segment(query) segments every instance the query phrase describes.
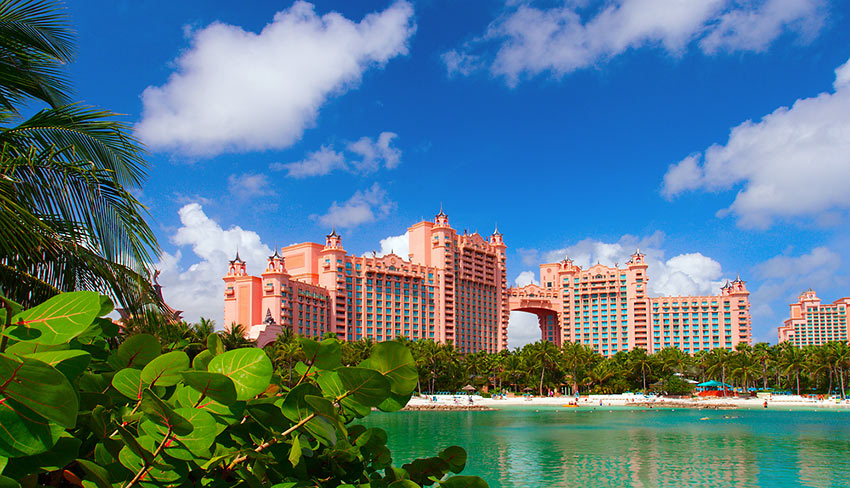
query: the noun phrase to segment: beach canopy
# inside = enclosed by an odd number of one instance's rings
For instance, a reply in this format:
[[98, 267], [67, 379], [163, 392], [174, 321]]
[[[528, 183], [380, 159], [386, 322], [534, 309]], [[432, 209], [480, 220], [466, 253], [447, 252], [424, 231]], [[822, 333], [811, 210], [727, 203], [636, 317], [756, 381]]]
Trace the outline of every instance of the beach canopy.
[[477, 389], [473, 386], [468, 384], [462, 388], [462, 390], [467, 391], [474, 391]]
[[522, 390], [524, 391], [533, 391], [534, 389], [530, 387], [527, 387]]
[[725, 384], [715, 380], [710, 380], [712, 381], [709, 381], [697, 384], [696, 386], [701, 387], [717, 387], [717, 388], [721, 387], [732, 388], [732, 386], [727, 384]]

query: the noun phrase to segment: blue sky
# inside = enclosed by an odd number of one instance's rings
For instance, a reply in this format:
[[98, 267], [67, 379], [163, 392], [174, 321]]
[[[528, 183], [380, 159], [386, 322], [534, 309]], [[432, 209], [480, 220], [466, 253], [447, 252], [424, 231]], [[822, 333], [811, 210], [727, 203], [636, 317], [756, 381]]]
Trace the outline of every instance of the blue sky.
[[[649, 255], [651, 287], [656, 294], [715, 293], [724, 280], [740, 273], [752, 292], [754, 338], [771, 342], [797, 293], [811, 286], [828, 302], [850, 294], [848, 209], [850, 201], [850, 20], [846, 3], [826, 0], [695, 0], [680, 2], [661, 0], [461, 2], [427, 1], [295, 2], [74, 2], [67, 5], [78, 35], [78, 55], [69, 72], [82, 102], [118, 111], [148, 146], [151, 174], [140, 194], [163, 249], [161, 280], [168, 300], [191, 320], [203, 315], [221, 321], [221, 275], [236, 246], [256, 273], [273, 246], [321, 239], [335, 224], [349, 252], [404, 251], [402, 235], [411, 223], [434, 216], [442, 203], [456, 229], [490, 233], [497, 222], [509, 245], [509, 281], [527, 283], [539, 263], [569, 254], [581, 263], [622, 264], [637, 245]], [[540, 337], [532, 316], [515, 314], [510, 329], [512, 346]]]

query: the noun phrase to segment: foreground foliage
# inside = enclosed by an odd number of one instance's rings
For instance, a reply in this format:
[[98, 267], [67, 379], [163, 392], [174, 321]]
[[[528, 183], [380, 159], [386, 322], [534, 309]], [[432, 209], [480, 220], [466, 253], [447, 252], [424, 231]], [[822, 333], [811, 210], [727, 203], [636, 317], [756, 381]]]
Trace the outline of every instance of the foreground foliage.
[[342, 348], [336, 339], [298, 341], [304, 358], [292, 365], [297, 379], [290, 388], [281, 384], [265, 351], [253, 347], [226, 350], [219, 334], [208, 334], [206, 344], [195, 351], [179, 347], [163, 354], [160, 340], [149, 334], [129, 335], [118, 344], [119, 328], [103, 316], [112, 310], [111, 300], [92, 291], [61, 294], [29, 310], [0, 295], [2, 332], [0, 349], [0, 431], [0, 486], [71, 485], [101, 488], [143, 486], [228, 486], [244, 482], [247, 486], [306, 487], [417, 487], [438, 484], [445, 487], [487, 487], [483, 479], [457, 475], [466, 465], [466, 451], [451, 445], [435, 456], [394, 467], [384, 430], [356, 425], [355, 420], [370, 414], [373, 408], [390, 412], [405, 406], [417, 384], [417, 370], [409, 349], [396, 341], [377, 344], [356, 366], [341, 366]]
[[[60, 292], [84, 289], [101, 291], [115, 297], [125, 308], [138, 315], [141, 309], [156, 299], [148, 281], [147, 268], [153, 264], [158, 253], [158, 244], [145, 219], [147, 211], [129, 190], [140, 187], [146, 177], [147, 167], [140, 144], [132, 135], [129, 126], [115, 120], [115, 113], [71, 103], [70, 85], [63, 75], [64, 67], [73, 60], [73, 33], [61, 4], [54, 1], [0, 0], [0, 172], [0, 284], [6, 295], [27, 306], [32, 306]], [[21, 112], [37, 111], [25, 119]]]

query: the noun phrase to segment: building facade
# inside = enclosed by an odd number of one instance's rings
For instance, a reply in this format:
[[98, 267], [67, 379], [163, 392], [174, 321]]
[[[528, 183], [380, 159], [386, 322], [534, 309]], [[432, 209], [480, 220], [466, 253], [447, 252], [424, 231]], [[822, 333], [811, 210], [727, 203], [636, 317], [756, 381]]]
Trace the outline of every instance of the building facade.
[[326, 237], [325, 244], [303, 243], [282, 248], [269, 258], [266, 269], [260, 277], [249, 276], [240, 258], [231, 262], [226, 276], [224, 317], [225, 325], [240, 324], [248, 328], [249, 337], [257, 339], [260, 345], [271, 341], [285, 326], [305, 336], [321, 336], [330, 331], [342, 340], [372, 339], [380, 342], [402, 336], [412, 339], [429, 339], [441, 342], [452, 342], [461, 352], [498, 351], [507, 347], [508, 307], [505, 262], [506, 245], [498, 230], [486, 239], [477, 233], [457, 233], [449, 224], [448, 216], [441, 211], [433, 221], [422, 221], [409, 228], [409, 253], [406, 259], [392, 253], [382, 256], [357, 256], [344, 251], [341, 237], [334, 231]]
[[599, 354], [609, 358], [618, 352], [641, 348], [651, 354], [667, 347], [678, 348], [689, 354], [721, 347], [731, 349], [741, 342], [751, 343], [751, 327], [749, 295], [744, 281], [739, 278], [721, 287], [719, 295], [705, 296], [650, 297], [647, 290], [649, 279], [644, 255], [637, 251], [623, 268], [597, 264], [584, 269], [568, 258], [560, 262], [540, 265], [540, 285], [531, 284], [523, 287], [508, 289], [510, 311], [530, 312], [537, 315], [543, 339], [551, 341], [559, 346], [566, 342], [578, 342], [589, 346]]
[[847, 320], [850, 307], [850, 297], [841, 298], [830, 304], [823, 304], [814, 291], [809, 289], [800, 295], [797, 302], [790, 304], [790, 315], [778, 329], [779, 343], [787, 341], [798, 347], [809, 345], [820, 345], [830, 342], [837, 341], [848, 342], [848, 331]]

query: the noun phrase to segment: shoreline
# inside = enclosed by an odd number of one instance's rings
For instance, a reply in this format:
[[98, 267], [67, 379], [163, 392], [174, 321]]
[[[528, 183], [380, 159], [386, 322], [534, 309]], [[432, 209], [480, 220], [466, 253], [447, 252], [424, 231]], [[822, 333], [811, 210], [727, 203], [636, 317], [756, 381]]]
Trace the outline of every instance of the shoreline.
[[674, 408], [705, 410], [764, 409], [765, 399], [768, 404], [767, 409], [796, 409], [842, 411], [850, 411], [850, 399], [843, 402], [832, 400], [816, 400], [794, 395], [762, 398], [718, 397], [708, 398], [674, 398], [638, 395], [592, 395], [580, 397], [576, 403], [576, 397], [509, 397], [502, 399], [484, 398], [478, 395], [473, 395], [471, 404], [467, 395], [440, 395], [435, 403], [432, 397], [412, 397], [404, 409], [410, 411], [432, 411], [498, 410], [504, 407], [513, 408], [564, 408], [585, 409], [589, 407], [597, 407], [657, 408]]

